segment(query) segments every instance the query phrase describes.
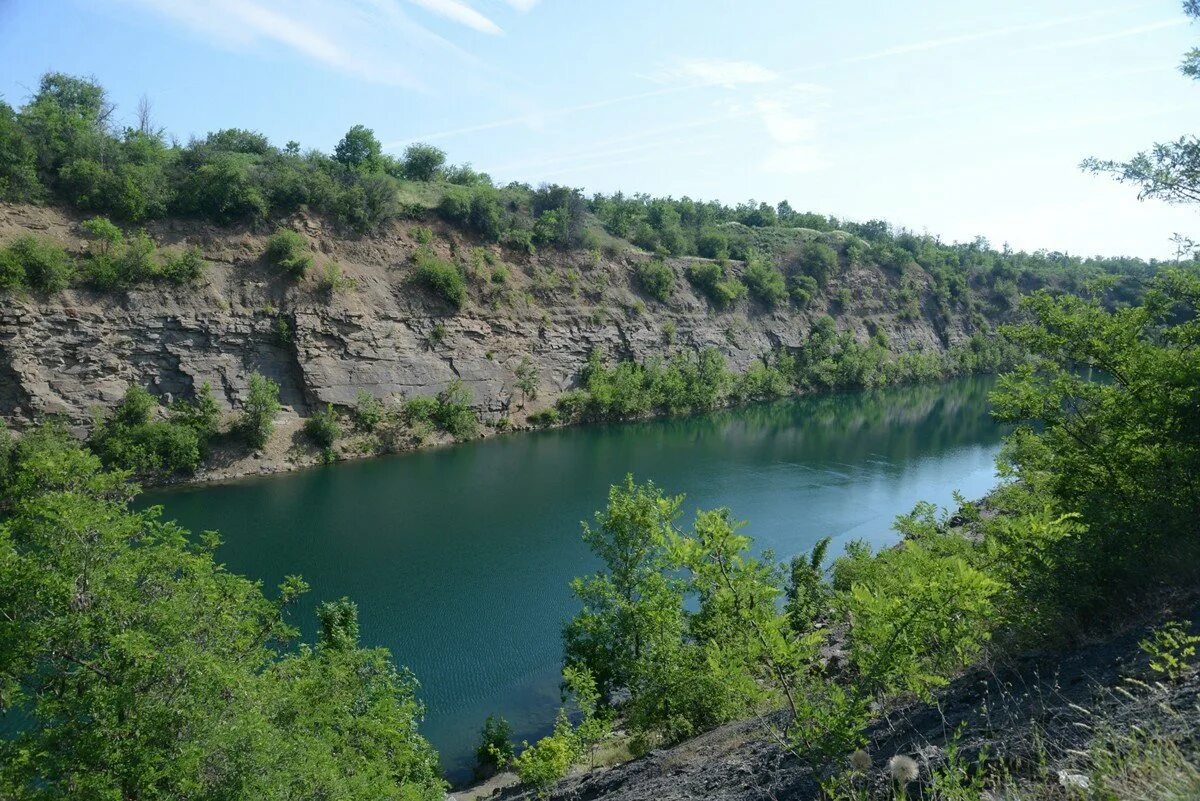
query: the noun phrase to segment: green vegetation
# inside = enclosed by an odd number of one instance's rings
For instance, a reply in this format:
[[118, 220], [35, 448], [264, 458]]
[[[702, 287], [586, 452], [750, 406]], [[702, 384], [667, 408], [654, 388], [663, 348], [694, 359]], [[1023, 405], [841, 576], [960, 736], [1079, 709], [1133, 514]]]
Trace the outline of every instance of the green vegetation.
[[7, 798], [70, 798], [85, 801], [119, 798], [236, 798], [443, 799], [436, 753], [416, 730], [423, 714], [412, 675], [392, 664], [387, 650], [359, 648], [356, 606], [345, 600], [320, 605], [316, 644], [296, 646], [297, 632], [285, 621], [287, 611], [308, 588], [299, 577], [286, 578], [275, 597], [266, 597], [259, 584], [225, 570], [214, 554], [220, 541], [212, 532], [198, 538], [159, 517], [158, 508], [135, 512], [130, 504], [137, 490], [121, 471], [110, 472], [58, 428], [44, 427], [0, 447], [0, 619], [4, 620], [0, 667], [0, 713], [20, 716], [21, 725], [0, 737], [0, 796]]
[[580, 388], [560, 396], [554, 407], [529, 417], [533, 424], [547, 425], [591, 420], [631, 419], [651, 415], [669, 415], [704, 411], [739, 403], [777, 399], [799, 391], [881, 387], [896, 384], [938, 380], [958, 375], [996, 370], [1014, 363], [1017, 351], [1006, 340], [975, 334], [965, 344], [940, 352], [894, 354], [880, 335], [864, 346], [849, 333], [838, 334], [832, 318], [820, 317], [802, 346], [794, 351], [780, 350], [769, 359], [757, 362], [741, 374], [730, 371], [721, 352], [713, 349], [640, 363], [626, 360], [607, 367], [599, 351], [593, 351], [580, 376]]
[[316, 411], [305, 421], [304, 428], [305, 434], [322, 449], [330, 449], [343, 434], [339, 419], [331, 404], [327, 404], [325, 409]]
[[504, 769], [513, 761], [515, 754], [512, 739], [512, 728], [508, 721], [501, 717], [489, 715], [480, 733], [480, 742], [476, 750], [477, 775], [488, 776]]
[[727, 268], [717, 263], [705, 262], [689, 265], [685, 272], [689, 281], [708, 298], [715, 308], [726, 311], [747, 294], [746, 286], [736, 278], [729, 275]]
[[[582, 610], [564, 629], [564, 663], [595, 678], [601, 696], [622, 687], [631, 697], [621, 709], [637, 750], [673, 743], [730, 720], [782, 706], [787, 714], [777, 734], [798, 757], [821, 767], [859, 748], [869, 719], [901, 697], [925, 698], [990, 649], [1017, 649], [1063, 641], [1118, 615], [1160, 587], [1186, 587], [1195, 581], [1200, 497], [1194, 487], [1198, 456], [1194, 440], [1180, 434], [1200, 426], [1197, 320], [1200, 316], [1200, 276], [1170, 271], [1152, 281], [1141, 306], [1111, 310], [1100, 299], [1038, 293], [1024, 302], [1029, 318], [1008, 333], [1033, 359], [1004, 376], [993, 398], [1000, 419], [1035, 423], [1015, 429], [1000, 458], [1007, 481], [989, 499], [997, 514], [985, 517], [963, 500], [954, 516], [924, 502], [895, 522], [902, 544], [875, 553], [863, 542], [852, 542], [827, 572], [824, 565], [828, 539], [786, 565], [755, 554], [729, 509], [699, 511], [689, 530], [678, 525], [684, 499], [627, 477], [582, 535], [604, 567], [572, 583]], [[1188, 671], [1200, 638], [1177, 624], [1164, 626], [1141, 645], [1169, 681]], [[849, 667], [831, 675], [819, 656], [832, 630], [842, 632]]]
[[415, 276], [418, 282], [431, 292], [458, 310], [465, 304], [467, 296], [467, 281], [460, 268], [453, 263], [439, 258], [428, 250], [419, 250], [416, 255], [416, 269]]
[[267, 240], [266, 258], [273, 264], [283, 269], [296, 278], [303, 278], [313, 263], [313, 257], [307, 239], [299, 232], [286, 228], [280, 228]]
[[353, 417], [356, 428], [361, 431], [369, 433], [375, 431], [384, 419], [385, 413], [383, 403], [365, 390], [359, 390], [356, 395]]
[[759, 256], [753, 255], [748, 261], [743, 275], [743, 279], [751, 294], [764, 305], [771, 308], [784, 304], [788, 299], [789, 295], [783, 274], [763, 261]]
[[[219, 414], [210, 386], [206, 383], [193, 401], [177, 401], [164, 410], [150, 393], [138, 386], [130, 386], [122, 402], [107, 419], [96, 420], [87, 444], [106, 467], [127, 471], [140, 478], [157, 479], [194, 472], [200, 465], [206, 454], [209, 441], [217, 431]], [[166, 419], [153, 419], [164, 412]]]
[[404, 404], [404, 416], [409, 424], [432, 424], [459, 440], [469, 439], [478, 435], [479, 425], [478, 420], [472, 408], [473, 396], [470, 390], [460, 380], [456, 379], [435, 397], [417, 396], [410, 399]]
[[279, 399], [279, 384], [259, 373], [255, 372], [250, 375], [248, 383], [248, 397], [244, 405], [239, 426], [249, 446], [255, 449], [262, 449], [269, 440], [274, 430], [274, 417], [282, 409]]
[[32, 235], [20, 235], [0, 250], [0, 289], [30, 289], [51, 294], [66, 288], [75, 274], [76, 269], [73, 261], [60, 246], [40, 240]]
[[648, 261], [639, 263], [635, 268], [635, 276], [641, 290], [661, 303], [668, 303], [675, 284], [675, 273], [661, 258]]

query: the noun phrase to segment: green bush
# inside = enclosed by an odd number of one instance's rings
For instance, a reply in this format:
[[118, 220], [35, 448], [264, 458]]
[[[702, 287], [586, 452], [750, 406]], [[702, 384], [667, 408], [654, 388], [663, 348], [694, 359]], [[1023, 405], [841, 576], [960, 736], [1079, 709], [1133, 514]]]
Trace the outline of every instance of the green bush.
[[480, 742], [476, 749], [477, 773], [487, 776], [502, 770], [510, 764], [514, 757], [514, 749], [512, 741], [512, 726], [502, 717], [488, 715], [480, 734]]
[[768, 307], [772, 308], [785, 302], [789, 298], [784, 277], [780, 272], [758, 257], [753, 257], [748, 260], [746, 268], [743, 274], [743, 279], [750, 292], [761, 302]]
[[467, 294], [467, 284], [461, 270], [453, 263], [440, 259], [428, 251], [419, 251], [416, 256], [417, 267], [415, 275], [418, 281], [427, 289], [457, 309], [465, 305]]
[[435, 180], [441, 172], [446, 160], [446, 154], [437, 147], [421, 143], [414, 143], [406, 148], [402, 161], [402, 171], [404, 176], [410, 180], [429, 182]]
[[59, 292], [68, 286], [75, 273], [74, 262], [61, 247], [53, 243], [40, 240], [31, 235], [20, 235], [0, 251], [0, 289], [22, 289], [26, 288], [49, 293]]
[[274, 417], [282, 409], [279, 399], [279, 384], [259, 373], [252, 372], [248, 382], [248, 396], [243, 408], [240, 426], [248, 444], [255, 449], [263, 449], [274, 431]]
[[644, 292], [662, 303], [668, 302], [675, 283], [675, 273], [661, 258], [639, 263], [635, 268], [635, 275], [639, 285]]
[[422, 423], [433, 423], [438, 413], [439, 403], [437, 398], [428, 396], [418, 395], [406, 401], [403, 408], [403, 414], [406, 422], [411, 425]]
[[819, 287], [823, 288], [828, 282], [831, 277], [837, 273], [839, 266], [839, 260], [837, 252], [830, 246], [822, 242], [809, 242], [804, 248], [800, 255], [799, 266], [804, 273], [814, 279]]
[[88, 440], [89, 448], [97, 454], [106, 466], [130, 471], [136, 476], [153, 479], [165, 478], [176, 474], [194, 472], [199, 466], [205, 453], [208, 441], [216, 431], [218, 413], [209, 386], [205, 386], [194, 402], [178, 401], [170, 406], [169, 419], [152, 419], [159, 402], [144, 389], [135, 386], [130, 387], [121, 403], [108, 418], [97, 422]]
[[323, 448], [330, 448], [342, 435], [342, 431], [337, 414], [330, 403], [322, 410], [315, 411], [305, 422], [304, 427], [305, 433], [314, 443]]
[[356, 428], [365, 432], [374, 432], [383, 420], [385, 413], [383, 403], [368, 392], [361, 389], [357, 392], [353, 415]]
[[514, 760], [514, 767], [522, 783], [540, 797], [544, 797], [555, 782], [566, 776], [573, 764], [583, 755], [565, 711], [560, 710], [553, 733], [531, 746], [526, 742], [522, 751]]
[[806, 308], [813, 298], [820, 290], [816, 280], [809, 275], [801, 274], [793, 274], [789, 279], [789, 293], [794, 304], [799, 308]]
[[267, 240], [266, 257], [271, 263], [284, 269], [295, 278], [302, 278], [313, 263], [313, 257], [307, 239], [300, 233], [291, 229], [280, 228]]
[[472, 408], [473, 398], [472, 392], [458, 379], [454, 379], [437, 397], [437, 408], [432, 421], [457, 440], [466, 440], [478, 435], [479, 422]]
[[424, 713], [413, 676], [393, 663], [385, 649], [360, 647], [356, 606], [343, 600], [319, 605], [316, 642], [300, 646], [287, 614], [308, 587], [293, 575], [268, 595], [260, 583], [231, 572], [215, 554], [220, 538], [214, 531], [194, 534], [162, 518], [158, 507], [133, 502], [138, 490], [120, 473], [108, 472], [61, 428], [50, 426], [26, 431], [18, 442], [0, 448], [0, 505], [6, 512], [0, 532], [0, 616], [4, 621], [3, 702], [6, 710], [21, 710], [21, 725], [0, 737], [0, 798], [21, 798], [33, 794], [65, 799], [166, 798], [240, 799], [322, 795], [347, 801], [440, 801], [446, 796], [436, 753], [417, 730]]
[[690, 265], [686, 271], [687, 279], [702, 292], [716, 308], [723, 310], [729, 309], [747, 293], [746, 286], [734, 277], [728, 276], [725, 268], [718, 264], [710, 262]]
[[174, 284], [195, 284], [203, 277], [206, 265], [199, 247], [187, 247], [181, 252], [168, 254], [165, 258], [162, 268], [162, 275]]
[[503, 209], [498, 194], [494, 188], [485, 185], [452, 186], [446, 192], [439, 206], [439, 214], [448, 221], [476, 232], [490, 241], [498, 241], [503, 233], [504, 219]]

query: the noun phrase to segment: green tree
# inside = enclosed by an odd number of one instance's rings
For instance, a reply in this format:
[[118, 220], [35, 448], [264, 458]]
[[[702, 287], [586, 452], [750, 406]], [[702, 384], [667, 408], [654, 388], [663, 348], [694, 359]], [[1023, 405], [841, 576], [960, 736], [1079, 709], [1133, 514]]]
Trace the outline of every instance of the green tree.
[[304, 431], [318, 446], [328, 449], [342, 436], [342, 431], [338, 416], [331, 404], [327, 404], [325, 408], [314, 412], [305, 422]]
[[91, 801], [119, 798], [398, 798], [440, 801], [444, 794], [436, 754], [416, 730], [423, 714], [412, 675], [394, 666], [384, 649], [364, 650], [357, 643], [356, 608], [342, 601], [320, 607], [321, 634], [315, 645], [294, 647], [296, 633], [284, 620], [284, 612], [307, 588], [298, 577], [287, 578], [274, 598], [265, 597], [258, 583], [228, 572], [215, 557], [216, 535], [198, 538], [159, 517], [158, 508], [136, 511], [129, 504], [135, 492], [122, 473], [108, 473], [61, 430], [50, 428], [28, 432], [9, 452], [0, 493], [5, 519], [0, 529], [0, 619], [5, 620], [0, 660], [0, 713], [20, 715], [22, 726], [0, 734], [0, 796], [7, 798], [68, 798]]
[[662, 631], [664, 621], [670, 628], [681, 625], [682, 586], [665, 573], [669, 563], [668, 548], [683, 497], [667, 497], [651, 482], [637, 486], [629, 474], [622, 485], [610, 487], [607, 509], [596, 514], [595, 525], [583, 523], [583, 539], [604, 564], [604, 569], [589, 577], [572, 581], [572, 590], [584, 607], [564, 630], [566, 664], [586, 668], [603, 693], [631, 684], [636, 666], [649, 642]]
[[508, 721], [501, 717], [489, 714], [480, 733], [480, 742], [476, 749], [477, 768], [476, 773], [483, 776], [491, 775], [503, 769], [511, 763], [515, 755], [512, 740], [512, 728]]
[[539, 371], [535, 364], [526, 356], [521, 361], [515, 369], [516, 387], [522, 391], [522, 403], [528, 400], [537, 398], [539, 386]]
[[360, 124], [353, 126], [337, 144], [334, 157], [340, 163], [352, 169], [370, 172], [379, 169], [382, 147], [372, 130]]
[[275, 415], [282, 409], [279, 399], [279, 384], [257, 372], [252, 372], [248, 379], [248, 395], [243, 407], [240, 426], [248, 444], [255, 449], [261, 449], [266, 445], [274, 431]]
[[644, 292], [662, 303], [668, 303], [675, 283], [675, 275], [672, 269], [661, 259], [654, 259], [639, 263], [635, 268], [635, 275], [639, 286]]
[[1000, 420], [1031, 424], [1018, 429], [1006, 445], [1007, 470], [1034, 490], [1045, 489], [1060, 509], [1078, 512], [1087, 534], [1063, 539], [1057, 556], [1063, 578], [1062, 597], [1075, 599], [1083, 616], [1110, 601], [1114, 587], [1134, 588], [1169, 577], [1177, 580], [1193, 574], [1200, 533], [1200, 445], [1191, 433], [1200, 430], [1200, 407], [1194, 402], [1200, 381], [1200, 276], [1170, 271], [1151, 282], [1142, 305], [1108, 310], [1100, 299], [1037, 293], [1022, 303], [1029, 322], [1009, 328], [1008, 335], [1032, 355], [1032, 361], [1001, 377], [992, 401]]
[[419, 143], [414, 143], [406, 148], [402, 160], [402, 175], [410, 180], [421, 181], [433, 181], [439, 176], [446, 161], [446, 154], [438, 148], [430, 145]]

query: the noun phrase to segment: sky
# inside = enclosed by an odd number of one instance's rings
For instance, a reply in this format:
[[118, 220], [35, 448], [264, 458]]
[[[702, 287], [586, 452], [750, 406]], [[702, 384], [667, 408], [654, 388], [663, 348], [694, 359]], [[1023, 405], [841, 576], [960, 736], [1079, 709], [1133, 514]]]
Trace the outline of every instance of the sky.
[[1172, 233], [1200, 234], [1197, 210], [1136, 199], [1136, 189], [1079, 170], [1083, 157], [1126, 158], [1154, 142], [1177, 138], [1200, 128], [1200, 84], [1178, 74], [1180, 58], [1200, 37], [1176, 2], [1103, 0], [860, 0], [346, 0], [0, 0], [0, 98], [19, 106], [48, 69], [93, 76], [108, 89], [121, 121], [133, 123], [140, 96], [149, 97], [155, 123], [182, 140], [227, 126], [259, 130], [281, 145], [291, 139], [329, 152], [351, 124], [365, 123], [393, 153], [418, 140], [438, 145], [457, 163], [468, 162], [500, 182], [564, 183], [593, 192], [639, 192], [735, 203], [755, 199], [855, 220], [880, 219], [956, 242], [986, 236], [995, 246], [1159, 258], [1173, 256]]

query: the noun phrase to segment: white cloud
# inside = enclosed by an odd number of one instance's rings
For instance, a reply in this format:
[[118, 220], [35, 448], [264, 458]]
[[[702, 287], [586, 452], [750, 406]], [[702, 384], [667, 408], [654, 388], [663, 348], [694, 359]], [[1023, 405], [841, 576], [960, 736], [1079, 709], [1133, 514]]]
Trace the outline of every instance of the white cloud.
[[368, 6], [344, 8], [338, 14], [316, 0], [208, 0], [201, 2], [178, 3], [173, 0], [130, 0], [190, 29], [218, 47], [244, 49], [266, 44], [281, 46], [325, 66], [373, 82], [419, 89], [421, 82], [408, 67], [383, 48], [367, 45], [374, 35], [382, 34], [427, 44], [434, 43], [453, 47], [398, 14], [381, 15], [375, 0], [366, 0]]
[[490, 19], [467, 4], [458, 0], [409, 0], [414, 4], [442, 17], [449, 19], [479, 32], [494, 35], [502, 34], [503, 30]]
[[734, 88], [745, 85], [770, 83], [778, 79], [778, 74], [771, 70], [753, 62], [733, 60], [711, 59], [692, 59], [682, 61], [676, 66], [660, 72], [658, 78], [664, 81], [686, 80], [699, 82], [700, 84]]
[[1155, 31], [1187, 24], [1188, 20], [1184, 18], [1177, 18], [1143, 25], [1099, 35], [1071, 40], [1047, 44], [1038, 48], [1040, 50], [1055, 50], [1086, 46], [1136, 36]]
[[794, 94], [778, 93], [756, 98], [752, 106], [754, 112], [774, 146], [764, 159], [762, 165], [763, 169], [770, 172], [799, 173], [826, 167], [828, 163], [816, 143], [818, 128], [815, 110], [810, 102], [804, 105], [808, 106], [803, 113], [795, 108], [802, 100]]
[[539, 0], [505, 0], [508, 4], [517, 10], [524, 13], [529, 11], [539, 3]]

